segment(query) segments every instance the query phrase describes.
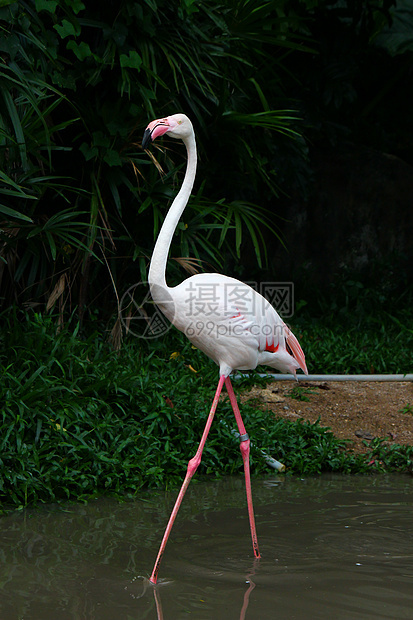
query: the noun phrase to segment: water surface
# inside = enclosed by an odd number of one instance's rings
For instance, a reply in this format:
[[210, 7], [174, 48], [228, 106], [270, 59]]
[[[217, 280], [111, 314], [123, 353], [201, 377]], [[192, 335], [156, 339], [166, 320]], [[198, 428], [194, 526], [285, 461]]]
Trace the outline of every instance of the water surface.
[[413, 619], [413, 477], [392, 475], [372, 477], [323, 476], [314, 478], [297, 478], [281, 476], [252, 481], [258, 534], [262, 560], [256, 561], [253, 557], [242, 477], [191, 485], [183, 502], [161, 565], [159, 585], [155, 588], [147, 582], [176, 493], [146, 492], [133, 502], [122, 503], [109, 499], [99, 499], [87, 505], [50, 506], [0, 518], [0, 620], [133, 620], [177, 620], [192, 618], [199, 620], [290, 620], [294, 619], [323, 620]]

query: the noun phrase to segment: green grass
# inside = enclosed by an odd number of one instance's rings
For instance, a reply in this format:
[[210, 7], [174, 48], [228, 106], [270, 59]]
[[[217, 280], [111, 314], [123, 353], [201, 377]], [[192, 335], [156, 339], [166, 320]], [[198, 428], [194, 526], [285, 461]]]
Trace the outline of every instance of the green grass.
[[[16, 317], [11, 315], [4, 320], [0, 335], [0, 499], [4, 510], [45, 502], [87, 499], [103, 493], [131, 496], [144, 487], [176, 486], [181, 482], [189, 459], [195, 452], [207, 417], [217, 381], [217, 367], [200, 352], [194, 349], [179, 333], [172, 331], [164, 338], [150, 343], [136, 340], [127, 341], [119, 355], [108, 347], [106, 334], [92, 333], [89, 337], [80, 336], [77, 326], [57, 331], [54, 319], [37, 315]], [[413, 461], [412, 448], [374, 444], [368, 456], [357, 456], [346, 450], [346, 444], [320, 425], [299, 421], [275, 420], [249, 402], [242, 406], [243, 417], [254, 445], [251, 454], [254, 475], [270, 473], [261, 454], [262, 450], [284, 463], [292, 474], [315, 474], [325, 471], [352, 473], [387, 470], [406, 470]], [[198, 475], [226, 475], [243, 471], [238, 442], [231, 432], [235, 425], [229, 402], [221, 402], [208, 439]], [[237, 382], [237, 391], [264, 380], [248, 378]], [[366, 372], [362, 362], [354, 371]], [[345, 371], [345, 367], [337, 365], [334, 372]], [[320, 354], [329, 346], [326, 340]]]
[[301, 330], [300, 339], [304, 344], [308, 368], [311, 374], [380, 374], [384, 373], [399, 374], [411, 372], [413, 367], [413, 335], [400, 330], [396, 325], [389, 323], [385, 325], [372, 320], [361, 326], [353, 326], [348, 328], [339, 324], [333, 327], [323, 324], [322, 321], [307, 325]]
[[384, 472], [385, 471], [409, 471], [413, 474], [413, 446], [399, 445], [395, 444], [391, 445], [386, 445], [385, 438], [375, 438], [370, 443], [364, 442], [369, 449], [369, 465], [373, 467], [376, 471]]
[[293, 388], [288, 394], [289, 397], [299, 401], [304, 401], [308, 402], [310, 399], [310, 395], [315, 393], [314, 389], [308, 388], [303, 387], [299, 385], [297, 385], [293, 387]]
[[401, 410], [400, 408], [400, 412], [404, 414], [408, 414], [413, 415], [413, 406], [409, 403], [407, 403]]

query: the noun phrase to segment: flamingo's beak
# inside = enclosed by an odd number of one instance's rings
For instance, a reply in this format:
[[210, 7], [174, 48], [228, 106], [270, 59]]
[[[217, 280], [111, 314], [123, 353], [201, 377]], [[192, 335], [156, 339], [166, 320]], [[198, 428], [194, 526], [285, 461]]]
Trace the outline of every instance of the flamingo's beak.
[[142, 139], [142, 148], [145, 149], [147, 148], [149, 143], [152, 141], [151, 132], [149, 128], [146, 128]]
[[157, 119], [149, 123], [144, 133], [142, 141], [142, 148], [145, 149], [147, 148], [148, 144], [156, 139], [156, 137], [161, 136], [165, 133], [170, 129], [171, 129], [171, 125], [167, 117], [162, 119]]

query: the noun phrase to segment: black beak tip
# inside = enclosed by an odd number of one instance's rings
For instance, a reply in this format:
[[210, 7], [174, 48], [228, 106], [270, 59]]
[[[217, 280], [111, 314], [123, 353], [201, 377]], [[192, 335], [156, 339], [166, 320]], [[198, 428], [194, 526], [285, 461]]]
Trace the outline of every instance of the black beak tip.
[[147, 128], [144, 133], [142, 140], [142, 148], [144, 149], [148, 148], [147, 147], [151, 142], [152, 141], [151, 136], [151, 130]]

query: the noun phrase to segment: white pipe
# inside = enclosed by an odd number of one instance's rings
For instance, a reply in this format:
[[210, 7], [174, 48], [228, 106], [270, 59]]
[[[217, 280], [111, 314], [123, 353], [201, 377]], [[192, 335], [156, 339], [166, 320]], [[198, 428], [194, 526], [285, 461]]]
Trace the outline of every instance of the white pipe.
[[261, 451], [267, 465], [279, 472], [283, 472], [286, 470], [286, 466], [272, 457], [268, 455], [263, 451]]
[[[413, 374], [388, 374], [377, 375], [373, 374], [361, 375], [336, 375], [332, 374], [328, 375], [311, 375], [297, 374], [296, 376], [289, 374], [263, 373], [258, 373], [258, 377], [270, 378], [279, 381], [295, 381], [296, 379], [300, 381], [375, 381], [390, 382], [413, 381]], [[234, 379], [251, 376], [247, 373], [239, 373], [233, 376]]]

